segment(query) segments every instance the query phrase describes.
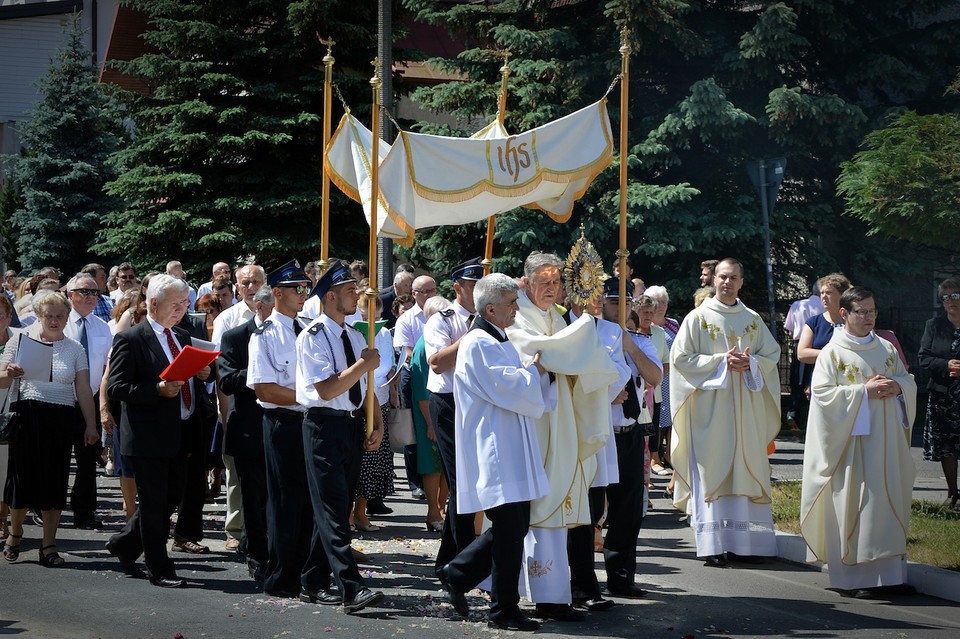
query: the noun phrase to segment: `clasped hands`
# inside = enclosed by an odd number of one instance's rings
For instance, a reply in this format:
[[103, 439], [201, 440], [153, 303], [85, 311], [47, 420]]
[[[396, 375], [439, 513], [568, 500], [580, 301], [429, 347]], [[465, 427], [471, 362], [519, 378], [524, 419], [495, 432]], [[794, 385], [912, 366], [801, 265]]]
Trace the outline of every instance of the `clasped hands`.
[[894, 380], [887, 378], [882, 375], [875, 375], [866, 382], [865, 387], [869, 399], [881, 399], [898, 396], [901, 392], [899, 384]]
[[738, 372], [742, 373], [750, 370], [750, 347], [745, 348], [741, 353], [736, 346], [728, 350], [725, 354], [728, 369], [732, 372]]

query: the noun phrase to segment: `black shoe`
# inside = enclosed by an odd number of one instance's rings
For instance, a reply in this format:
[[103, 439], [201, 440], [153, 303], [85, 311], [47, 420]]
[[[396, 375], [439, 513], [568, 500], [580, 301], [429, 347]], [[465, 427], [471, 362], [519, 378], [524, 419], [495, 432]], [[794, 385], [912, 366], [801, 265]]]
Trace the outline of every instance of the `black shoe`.
[[606, 611], [611, 609], [616, 605], [614, 601], [600, 597], [590, 599], [580, 598], [573, 598], [573, 606], [576, 608], [586, 610], [591, 612]]
[[92, 530], [101, 529], [103, 525], [101, 521], [96, 518], [93, 514], [77, 515], [75, 513], [73, 524], [73, 528]]
[[620, 597], [633, 599], [645, 597], [647, 592], [634, 584], [612, 585], [608, 583], [607, 586], [607, 591], [611, 594]]
[[469, 606], [464, 593], [456, 589], [449, 581], [449, 573], [446, 566], [442, 566], [436, 570], [436, 575], [447, 594], [451, 604], [456, 612], [460, 615], [466, 618], [469, 614]]
[[704, 565], [708, 567], [713, 567], [722, 568], [727, 567], [728, 563], [724, 555], [720, 554], [721, 555], [714, 555], [708, 556], [704, 558]]
[[392, 514], [394, 511], [390, 507], [386, 506], [383, 500], [377, 500], [373, 501], [369, 501], [366, 509], [367, 515], [383, 515]]
[[519, 613], [509, 617], [495, 619], [491, 617], [488, 621], [488, 627], [498, 629], [530, 632], [538, 630], [542, 626], [537, 621], [530, 619]]
[[150, 583], [156, 586], [164, 588], [180, 588], [185, 586], [186, 582], [184, 579], [180, 578], [175, 575], [160, 577], [150, 577]]
[[735, 553], [729, 552], [726, 554], [729, 561], [751, 564], [763, 564], [767, 563], [767, 558], [762, 556], [746, 555], [739, 555]]
[[121, 571], [129, 577], [139, 579], [147, 579], [146, 573], [136, 565], [136, 561], [119, 553], [113, 544], [108, 541], [106, 545], [108, 552], [119, 560]]
[[342, 599], [340, 595], [326, 590], [311, 590], [303, 587], [299, 595], [299, 600], [308, 603], [312, 603], [326, 605], [337, 605], [341, 603]]
[[352, 600], [343, 603], [345, 612], [349, 614], [355, 613], [369, 606], [377, 604], [384, 599], [384, 593], [377, 591], [373, 591], [368, 588], [362, 588]]
[[551, 603], [547, 604], [537, 604], [535, 610], [535, 616], [544, 619], [551, 619], [564, 622], [577, 622], [584, 621], [586, 617], [584, 613], [575, 609], [570, 604], [560, 604]]
[[843, 597], [868, 600], [877, 598], [873, 589], [865, 588], [860, 589], [844, 590], [838, 590], [839, 594]]

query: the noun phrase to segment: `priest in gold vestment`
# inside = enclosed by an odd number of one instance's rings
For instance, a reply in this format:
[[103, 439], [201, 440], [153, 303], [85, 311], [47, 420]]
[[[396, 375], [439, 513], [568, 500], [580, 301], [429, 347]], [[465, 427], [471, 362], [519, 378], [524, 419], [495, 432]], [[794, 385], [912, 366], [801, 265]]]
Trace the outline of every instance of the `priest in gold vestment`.
[[705, 558], [707, 566], [724, 567], [730, 557], [757, 564], [778, 553], [771, 511], [770, 467], [766, 448], [780, 430], [779, 346], [759, 315], [744, 305], [737, 297], [743, 282], [743, 268], [739, 261], [729, 258], [719, 261], [714, 272], [715, 296], [707, 299], [684, 319], [670, 354], [671, 411], [673, 416], [671, 455], [675, 478], [674, 503], [677, 508], [689, 512], [699, 556]]
[[[537, 353], [541, 353], [540, 364], [554, 376], [557, 394], [557, 408], [536, 420], [537, 437], [550, 487], [550, 494], [531, 502], [530, 530], [525, 541], [524, 562], [521, 589], [529, 600], [538, 604], [561, 604], [568, 607], [572, 600], [567, 552], [567, 528], [591, 525], [588, 491], [598, 471], [596, 454], [608, 440], [610, 432], [609, 387], [619, 379], [619, 373], [600, 340], [593, 317], [584, 315], [568, 327], [555, 303], [560, 289], [560, 270], [564, 264], [554, 254], [534, 253], [524, 264], [525, 287], [518, 299], [519, 310], [514, 324], [507, 329], [508, 337], [526, 363]], [[559, 607], [551, 606], [551, 618], [573, 618], [573, 614], [561, 615]]]
[[808, 546], [808, 560], [826, 562], [831, 585], [843, 595], [867, 599], [890, 594], [911, 594], [915, 590], [906, 583], [906, 545], [915, 468], [910, 452], [910, 434], [916, 408], [916, 385], [891, 343], [873, 333], [876, 316], [875, 300], [869, 290], [853, 286], [842, 295], [840, 314], [845, 323], [819, 355], [811, 384], [811, 404], [806, 436], [801, 503], [801, 532]]

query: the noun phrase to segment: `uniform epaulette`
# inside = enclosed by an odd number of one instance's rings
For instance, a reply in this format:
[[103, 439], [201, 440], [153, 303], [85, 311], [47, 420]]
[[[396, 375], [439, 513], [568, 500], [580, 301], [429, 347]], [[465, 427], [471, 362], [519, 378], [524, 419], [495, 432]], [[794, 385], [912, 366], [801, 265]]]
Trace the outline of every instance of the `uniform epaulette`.
[[256, 335], [262, 335], [266, 328], [272, 324], [272, 320], [267, 319], [252, 333]]
[[453, 309], [446, 309], [441, 311], [440, 312], [441, 316], [446, 317], [444, 318], [449, 318], [453, 316], [455, 312]]
[[321, 323], [317, 323], [309, 328], [308, 331], [311, 335], [317, 335], [325, 326]]

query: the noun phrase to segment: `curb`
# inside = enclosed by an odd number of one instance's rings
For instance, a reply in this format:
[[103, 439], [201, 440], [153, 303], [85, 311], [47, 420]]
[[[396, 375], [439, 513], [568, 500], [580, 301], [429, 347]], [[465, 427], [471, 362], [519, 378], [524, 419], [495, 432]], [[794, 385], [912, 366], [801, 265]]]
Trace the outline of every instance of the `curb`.
[[[953, 571], [908, 561], [907, 576], [907, 583], [913, 586], [921, 593], [953, 602], [960, 602], [960, 572]], [[800, 535], [776, 531], [776, 535], [778, 550], [778, 556], [782, 561], [814, 570], [824, 571], [822, 562], [807, 563], [806, 559], [807, 547], [803, 539]]]

